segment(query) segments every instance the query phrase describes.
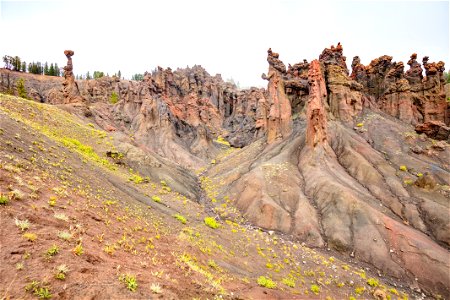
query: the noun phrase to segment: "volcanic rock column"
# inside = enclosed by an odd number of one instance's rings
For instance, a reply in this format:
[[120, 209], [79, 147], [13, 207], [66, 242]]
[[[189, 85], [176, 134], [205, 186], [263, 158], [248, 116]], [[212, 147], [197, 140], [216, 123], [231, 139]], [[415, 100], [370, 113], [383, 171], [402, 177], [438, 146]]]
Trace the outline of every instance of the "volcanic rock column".
[[308, 79], [310, 87], [309, 90], [309, 96], [307, 106], [307, 129], [306, 136], [307, 144], [313, 148], [320, 144], [326, 143], [327, 139], [327, 121], [325, 107], [324, 105], [327, 98], [327, 93], [324, 79], [321, 72], [319, 60], [312, 60], [308, 73]]
[[64, 77], [65, 79], [63, 83], [64, 88], [63, 93], [65, 99], [64, 103], [68, 103], [83, 102], [84, 100], [80, 93], [77, 83], [75, 81], [75, 76], [73, 75], [73, 71], [72, 56], [74, 55], [74, 51], [70, 50], [65, 50], [64, 53], [68, 60], [67, 64], [64, 68]]
[[283, 78], [286, 74], [286, 68], [282, 61], [278, 59], [279, 54], [273, 52], [269, 47], [267, 60], [269, 63], [269, 71], [267, 77], [264, 73], [261, 78], [268, 80], [268, 91], [269, 109], [267, 133], [267, 142], [271, 143], [276, 140], [285, 138], [291, 134], [292, 128], [292, 124], [291, 117], [292, 113], [290, 101], [285, 92], [284, 80]]

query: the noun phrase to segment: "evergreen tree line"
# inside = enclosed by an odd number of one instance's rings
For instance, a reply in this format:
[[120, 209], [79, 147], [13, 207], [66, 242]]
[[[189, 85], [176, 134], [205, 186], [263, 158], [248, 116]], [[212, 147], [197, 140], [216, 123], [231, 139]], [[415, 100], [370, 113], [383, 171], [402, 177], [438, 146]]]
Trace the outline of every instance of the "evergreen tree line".
[[[80, 80], [84, 79], [88, 80], [92, 79], [96, 79], [101, 78], [106, 76], [109, 77], [109, 76], [108, 72], [105, 76], [105, 73], [102, 71], [94, 71], [92, 75], [91, 75], [89, 71], [85, 74], [87, 75], [80, 74], [82, 75], [76, 75], [76, 80], [80, 79]], [[113, 77], [118, 77], [122, 79], [121, 71], [120, 70], [116, 73], [114, 73]]]
[[16, 56], [10, 56], [6, 55], [2, 58], [5, 65], [5, 68], [10, 70], [22, 72], [28, 72], [28, 73], [52, 76], [61, 76], [62, 72], [57, 63], [52, 63], [49, 65], [46, 61], [43, 65], [41, 62], [32, 62], [27, 65], [25, 61], [21, 61], [20, 57]]

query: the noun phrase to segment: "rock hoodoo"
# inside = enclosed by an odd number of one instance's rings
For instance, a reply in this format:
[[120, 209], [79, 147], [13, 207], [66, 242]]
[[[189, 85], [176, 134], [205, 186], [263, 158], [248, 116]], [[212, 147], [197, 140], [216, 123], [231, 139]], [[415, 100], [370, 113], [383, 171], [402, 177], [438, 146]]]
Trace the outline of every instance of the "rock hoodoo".
[[325, 78], [326, 82], [326, 87], [329, 91], [326, 103], [327, 108], [331, 113], [332, 118], [347, 122], [352, 122], [354, 117], [362, 111], [363, 99], [361, 92], [363, 86], [348, 76], [348, 72], [346, 64], [346, 58], [343, 54], [343, 47], [339, 42], [336, 47], [332, 46], [323, 50], [323, 51], [319, 58], [324, 67]]
[[267, 125], [267, 141], [268, 143], [285, 138], [290, 134], [292, 130], [291, 117], [292, 113], [290, 101], [286, 94], [284, 81], [284, 77], [286, 74], [286, 68], [283, 62], [279, 58], [279, 54], [274, 52], [269, 47], [267, 60], [269, 64], [269, 70], [267, 75], [263, 74], [262, 78], [269, 81], [267, 90], [269, 103], [268, 102], [269, 110]]
[[78, 85], [75, 81], [75, 77], [73, 73], [73, 68], [72, 57], [74, 54], [74, 50], [65, 50], [64, 53], [68, 60], [67, 64], [64, 68], [64, 78], [63, 87], [64, 85], [63, 91], [63, 95], [65, 99], [65, 103], [70, 103], [85, 102], [79, 91]]

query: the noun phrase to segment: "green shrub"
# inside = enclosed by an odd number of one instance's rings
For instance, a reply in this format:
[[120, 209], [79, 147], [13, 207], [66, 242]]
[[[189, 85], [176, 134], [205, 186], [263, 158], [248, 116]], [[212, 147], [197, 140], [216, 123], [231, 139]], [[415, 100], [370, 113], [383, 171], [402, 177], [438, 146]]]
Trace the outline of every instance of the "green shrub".
[[220, 225], [220, 224], [216, 222], [216, 220], [212, 217], [205, 217], [204, 222], [207, 226], [213, 229], [215, 229], [221, 226]]
[[175, 214], [173, 217], [180, 221], [182, 224], [186, 224], [187, 220], [185, 217], [179, 214]]
[[127, 274], [123, 274], [119, 276], [119, 280], [125, 284], [128, 290], [132, 291], [133, 292], [137, 290], [138, 284], [134, 275]]
[[271, 279], [264, 276], [260, 276], [257, 280], [258, 285], [271, 289], [277, 288], [276, 287], [276, 283], [271, 280]]
[[312, 285], [311, 285], [310, 289], [314, 294], [318, 295], [320, 292], [320, 287], [318, 285], [314, 284]]
[[0, 205], [6, 205], [9, 201], [8, 197], [5, 195], [1, 195], [0, 193]]
[[154, 202], [161, 203], [161, 201], [160, 197], [155, 195], [156, 196], [152, 196], [152, 199]]
[[117, 93], [113, 91], [110, 97], [110, 103], [112, 104], [116, 104], [118, 101], [118, 95]]
[[133, 182], [137, 184], [139, 184], [143, 182], [145, 180], [142, 177], [137, 174], [132, 174], [128, 179], [128, 180]]
[[24, 79], [22, 78], [21, 78], [17, 81], [16, 85], [18, 94], [19, 97], [27, 99], [28, 98], [24, 83]]
[[405, 171], [408, 171], [407, 167], [405, 165], [401, 165], [399, 168], [399, 170], [407, 172]]
[[367, 280], [367, 284], [372, 287], [377, 287], [379, 284], [378, 280], [374, 278], [370, 278]]
[[59, 253], [59, 249], [58, 246], [54, 244], [54, 245], [47, 250], [46, 255], [49, 259], [50, 258], [54, 256], [58, 253]]

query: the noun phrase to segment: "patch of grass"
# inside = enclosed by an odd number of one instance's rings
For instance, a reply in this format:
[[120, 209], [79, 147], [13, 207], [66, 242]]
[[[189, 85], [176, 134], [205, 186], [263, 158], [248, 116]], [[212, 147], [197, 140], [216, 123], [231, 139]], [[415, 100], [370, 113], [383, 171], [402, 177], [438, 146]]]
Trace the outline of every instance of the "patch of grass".
[[365, 291], [365, 287], [356, 287], [355, 289], [355, 293], [358, 295], [362, 295]]
[[55, 206], [57, 201], [57, 197], [55, 196], [51, 196], [48, 201], [49, 206], [53, 207]]
[[318, 285], [314, 284], [313, 283], [310, 287], [311, 292], [312, 292], [317, 295], [320, 293], [320, 287]]
[[161, 198], [158, 196], [154, 195], [153, 197], [152, 195], [152, 199], [154, 202], [161, 203]]
[[51, 245], [53, 246], [49, 248], [46, 252], [46, 257], [49, 258], [53, 257], [54, 256], [59, 253], [59, 248], [58, 246], [54, 244], [55, 245]]
[[187, 223], [187, 219], [183, 216], [179, 214], [177, 214], [173, 215], [174, 218], [178, 220], [183, 224], [186, 224]]
[[133, 174], [127, 179], [130, 181], [134, 182], [135, 184], [139, 184], [143, 182], [145, 180], [142, 177], [137, 174]]
[[206, 225], [211, 228], [214, 229], [216, 229], [220, 227], [220, 224], [218, 223], [217, 222], [213, 217], [205, 217], [204, 221], [205, 225]]
[[84, 253], [84, 250], [81, 243], [77, 244], [72, 250], [72, 251], [75, 255], [80, 256]]
[[269, 278], [264, 276], [260, 276], [257, 280], [258, 285], [271, 289], [273, 289], [277, 287], [276, 283], [272, 281], [273, 280]]
[[50, 291], [47, 287], [39, 287], [35, 292], [34, 290], [34, 295], [38, 297], [40, 299], [48, 299], [52, 298], [52, 295]]
[[115, 249], [114, 245], [106, 245], [103, 249], [104, 252], [110, 255], [113, 255], [115, 251]]
[[377, 287], [379, 285], [379, 281], [377, 279], [373, 278], [369, 278], [367, 281], [367, 284], [372, 287]]
[[217, 270], [218, 268], [219, 270], [219, 267], [216, 262], [212, 259], [209, 259], [208, 262], [208, 266], [212, 268]]
[[390, 293], [398, 296], [399, 294], [399, 292], [394, 288], [393, 288], [389, 289], [389, 291]]
[[406, 179], [405, 181], [404, 179], [404, 184], [407, 185], [413, 185], [414, 183], [414, 181], [410, 179]]
[[218, 136], [216, 140], [214, 141], [220, 144], [224, 145], [228, 147], [230, 147], [230, 143], [223, 138], [222, 136]]
[[30, 225], [30, 223], [27, 219], [23, 220], [18, 220], [20, 219], [15, 218], [15, 224], [19, 229], [20, 227], [21, 231], [25, 231], [25, 230], [29, 229]]
[[132, 292], [136, 291], [136, 290], [138, 286], [135, 275], [127, 274], [122, 274], [119, 276], [119, 280], [125, 284], [128, 290], [132, 291]]
[[282, 279], [282, 283], [289, 287], [294, 288], [295, 288], [295, 283], [296, 285], [294, 278], [290, 277], [287, 277]]
[[24, 233], [22, 236], [29, 241], [33, 242], [37, 239], [37, 235], [33, 233], [27, 232], [28, 233]]
[[50, 299], [52, 296], [49, 287], [44, 286], [38, 281], [33, 280], [32, 282], [28, 283], [25, 287], [25, 291], [29, 291], [33, 292], [34, 295], [40, 299]]

